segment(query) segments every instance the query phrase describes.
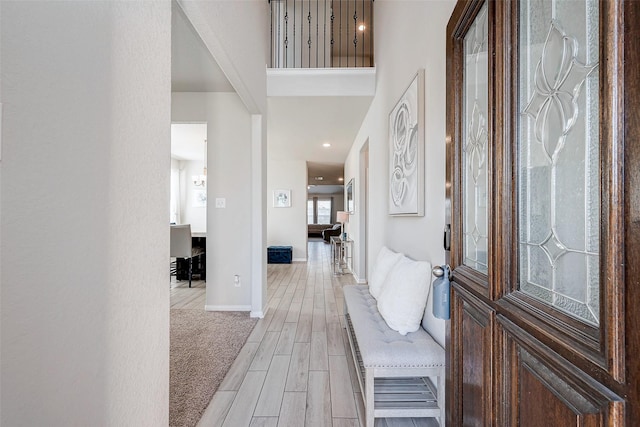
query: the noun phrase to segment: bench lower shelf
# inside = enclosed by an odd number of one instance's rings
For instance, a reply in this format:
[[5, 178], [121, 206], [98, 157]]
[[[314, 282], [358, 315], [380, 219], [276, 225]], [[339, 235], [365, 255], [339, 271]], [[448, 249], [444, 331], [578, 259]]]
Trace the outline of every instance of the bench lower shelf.
[[[374, 378], [374, 386], [373, 411], [375, 418], [398, 417], [440, 417], [441, 413], [437, 398], [437, 390], [428, 377], [412, 377], [403, 376], [402, 369], [398, 368], [398, 376]], [[359, 384], [366, 404], [368, 400], [366, 393], [366, 371], [354, 332], [350, 317], [345, 314], [347, 329], [352, 355], [356, 366]]]

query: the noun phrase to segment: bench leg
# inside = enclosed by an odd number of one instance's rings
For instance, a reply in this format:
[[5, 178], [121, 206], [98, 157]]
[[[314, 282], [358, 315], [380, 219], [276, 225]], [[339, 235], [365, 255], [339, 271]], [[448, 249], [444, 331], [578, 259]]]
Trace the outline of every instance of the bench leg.
[[375, 407], [374, 398], [374, 378], [373, 374], [372, 369], [365, 369], [365, 409], [366, 427], [374, 427], [375, 420], [374, 417], [374, 411]]
[[440, 427], [444, 427], [446, 424], [445, 399], [445, 374], [443, 371], [437, 378], [437, 397], [438, 405], [440, 412], [439, 423]]

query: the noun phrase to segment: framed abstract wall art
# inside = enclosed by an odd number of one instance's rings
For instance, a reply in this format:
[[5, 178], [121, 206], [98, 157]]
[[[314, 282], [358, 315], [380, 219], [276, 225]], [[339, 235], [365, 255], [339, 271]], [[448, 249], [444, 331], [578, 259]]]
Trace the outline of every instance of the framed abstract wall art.
[[291, 190], [273, 190], [273, 206], [278, 208], [285, 207], [291, 207]]
[[424, 70], [420, 69], [417, 73], [389, 115], [389, 215], [424, 216], [424, 105]]

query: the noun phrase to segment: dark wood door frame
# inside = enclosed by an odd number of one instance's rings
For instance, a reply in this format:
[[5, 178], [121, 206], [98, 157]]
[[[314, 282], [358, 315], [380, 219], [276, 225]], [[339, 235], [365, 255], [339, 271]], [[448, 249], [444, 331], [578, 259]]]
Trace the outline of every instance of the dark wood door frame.
[[[518, 397], [521, 390], [535, 390], [541, 395], [562, 396], [566, 404], [573, 407], [579, 419], [611, 426], [633, 425], [640, 420], [640, 291], [640, 106], [640, 48], [640, 2], [632, 0], [600, 1], [601, 174], [601, 280], [600, 327], [591, 327], [554, 310], [517, 290], [517, 255], [512, 248], [517, 234], [516, 161], [513, 147], [517, 138], [515, 121], [517, 68], [517, 1], [489, 1], [489, 84], [490, 114], [488, 118], [489, 146], [489, 187], [494, 195], [489, 201], [489, 272], [484, 274], [462, 265], [461, 212], [461, 167], [460, 150], [462, 103], [461, 86], [463, 69], [461, 40], [485, 0], [459, 0], [447, 26], [447, 161], [446, 212], [454, 237], [446, 260], [453, 266], [452, 319], [447, 328], [447, 425], [461, 425], [465, 397], [478, 398], [479, 411], [466, 414], [480, 425], [516, 425], [523, 419], [531, 419], [526, 425], [552, 425], [535, 423], [535, 413], [528, 412], [530, 405]], [[566, 416], [558, 405], [554, 414], [559, 422]], [[563, 386], [574, 394], [563, 395]], [[543, 418], [541, 422], [553, 423], [552, 418]], [[464, 339], [473, 334], [478, 340]], [[483, 377], [474, 379], [479, 371]]]

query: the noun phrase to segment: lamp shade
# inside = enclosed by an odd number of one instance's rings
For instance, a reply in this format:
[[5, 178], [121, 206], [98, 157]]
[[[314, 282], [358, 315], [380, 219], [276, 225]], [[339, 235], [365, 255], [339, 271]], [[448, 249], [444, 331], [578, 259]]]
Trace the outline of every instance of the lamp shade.
[[337, 222], [342, 223], [348, 223], [349, 221], [349, 213], [344, 211], [337, 211], [336, 216], [336, 218]]

